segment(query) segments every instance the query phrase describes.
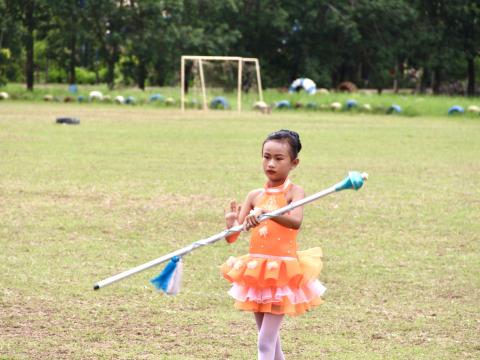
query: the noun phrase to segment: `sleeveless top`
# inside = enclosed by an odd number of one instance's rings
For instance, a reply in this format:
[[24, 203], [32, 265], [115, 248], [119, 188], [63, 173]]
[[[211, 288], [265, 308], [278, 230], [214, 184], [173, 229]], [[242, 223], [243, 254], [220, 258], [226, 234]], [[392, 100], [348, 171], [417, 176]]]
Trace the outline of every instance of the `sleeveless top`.
[[[283, 257], [296, 257], [297, 247], [296, 237], [299, 230], [288, 228], [268, 218], [258, 226], [252, 229], [249, 253], [252, 255], [261, 255]], [[286, 199], [285, 195], [292, 185], [288, 178], [283, 185], [270, 188], [265, 185], [262, 195], [256, 207], [265, 210], [269, 212], [288, 205]]]

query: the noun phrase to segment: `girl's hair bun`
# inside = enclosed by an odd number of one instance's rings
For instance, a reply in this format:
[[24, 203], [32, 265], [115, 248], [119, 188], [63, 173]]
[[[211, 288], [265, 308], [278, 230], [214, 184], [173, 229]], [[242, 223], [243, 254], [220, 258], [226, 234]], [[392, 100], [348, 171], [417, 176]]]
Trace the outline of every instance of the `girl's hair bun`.
[[284, 140], [288, 142], [290, 146], [292, 159], [296, 159], [298, 154], [302, 147], [300, 140], [300, 137], [298, 133], [294, 131], [285, 129], [280, 130], [272, 133], [268, 135], [263, 144], [268, 141], [273, 140]]

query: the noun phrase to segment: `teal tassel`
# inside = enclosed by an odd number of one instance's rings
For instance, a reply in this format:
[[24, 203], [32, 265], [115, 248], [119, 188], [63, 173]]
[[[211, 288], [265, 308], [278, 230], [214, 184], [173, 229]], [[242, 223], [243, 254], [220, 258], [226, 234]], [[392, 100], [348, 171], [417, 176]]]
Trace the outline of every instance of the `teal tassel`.
[[176, 295], [180, 290], [183, 271], [183, 263], [180, 257], [174, 256], [170, 261], [163, 270], [158, 276], [150, 280], [150, 281], [157, 289], [162, 291], [169, 295]]

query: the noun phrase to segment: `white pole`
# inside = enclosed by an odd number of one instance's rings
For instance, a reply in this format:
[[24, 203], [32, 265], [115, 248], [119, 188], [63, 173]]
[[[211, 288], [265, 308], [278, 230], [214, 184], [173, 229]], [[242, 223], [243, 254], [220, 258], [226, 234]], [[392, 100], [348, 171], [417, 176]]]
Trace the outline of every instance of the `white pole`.
[[202, 59], [198, 59], [199, 64], [200, 78], [202, 91], [203, 101], [203, 110], [207, 110], [207, 100], [205, 86], [204, 78], [203, 65]]
[[241, 58], [237, 56], [207, 56], [185, 55], [183, 56], [187, 59], [194, 60], [194, 59], [213, 60], [220, 60], [235, 61], [239, 61], [237, 60]]
[[185, 83], [185, 59], [183, 55], [181, 58], [181, 111], [184, 112], [185, 110], [185, 103], [184, 105], [185, 97], [185, 87], [184, 89]]
[[242, 103], [241, 105], [242, 96], [241, 98], [242, 92], [242, 77], [243, 63], [242, 59], [239, 59], [238, 62], [238, 75], [237, 94], [237, 111], [240, 112], [241, 112], [242, 108]]
[[[221, 232], [208, 238], [197, 241], [185, 247], [153, 260], [98, 282], [94, 286], [94, 290], [97, 290], [118, 281], [122, 280], [139, 272], [143, 271], [167, 261], [176, 256], [181, 256], [187, 254], [195, 249], [218, 241], [231, 234], [244, 231], [243, 225], [238, 225]], [[266, 214], [259, 216], [259, 221], [263, 221], [270, 218], [277, 216], [325, 196], [336, 191], [335, 185], [327, 189], [295, 202], [293, 202], [286, 206]]]
[[260, 101], [264, 102], [263, 101], [263, 94], [261, 78], [260, 72], [260, 68], [258, 59], [255, 59], [256, 72], [257, 78], [257, 82], [259, 95]]

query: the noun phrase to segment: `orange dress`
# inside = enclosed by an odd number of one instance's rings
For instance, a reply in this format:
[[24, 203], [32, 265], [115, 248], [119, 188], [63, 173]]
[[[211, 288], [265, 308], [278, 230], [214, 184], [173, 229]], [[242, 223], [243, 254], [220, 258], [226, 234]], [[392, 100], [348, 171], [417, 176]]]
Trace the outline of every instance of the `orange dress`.
[[[235, 300], [235, 307], [240, 310], [278, 314], [298, 315], [322, 303], [321, 297], [326, 289], [317, 279], [322, 269], [322, 249], [317, 247], [304, 251], [297, 251], [297, 245], [296, 238], [298, 230], [287, 228], [269, 219], [262, 222], [256, 227], [252, 229], [249, 254], [235, 258], [231, 257], [220, 267], [225, 278], [233, 284], [229, 293]], [[265, 188], [257, 207], [269, 211], [277, 209], [287, 205], [285, 194], [291, 184], [288, 179], [282, 186], [273, 188]]]

